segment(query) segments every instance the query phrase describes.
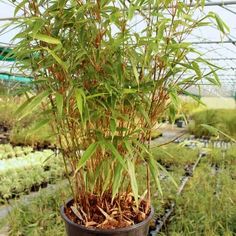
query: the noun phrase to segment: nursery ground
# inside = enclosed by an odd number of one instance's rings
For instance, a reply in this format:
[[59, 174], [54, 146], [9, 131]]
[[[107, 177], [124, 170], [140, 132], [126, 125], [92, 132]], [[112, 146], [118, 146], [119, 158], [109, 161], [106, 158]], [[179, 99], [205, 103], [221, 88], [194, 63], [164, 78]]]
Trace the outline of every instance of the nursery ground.
[[[224, 235], [231, 236], [236, 235], [236, 229], [235, 225], [236, 219], [236, 189], [233, 187], [236, 183], [236, 148], [232, 147], [223, 155], [221, 148], [209, 150], [209, 154], [202, 161], [180, 197], [176, 197], [176, 188], [171, 181], [171, 175], [179, 185], [181, 178], [185, 173], [187, 169], [196, 160], [199, 150], [186, 148], [179, 144], [170, 144], [161, 148], [156, 148], [153, 152], [156, 156], [157, 161], [167, 168], [168, 173], [161, 171], [160, 176], [162, 185], [163, 197], [158, 193], [153, 183], [153, 201], [156, 211], [156, 217], [162, 215], [165, 209], [172, 201], [176, 202], [177, 206], [174, 214], [171, 218], [169, 224], [162, 230], [161, 235], [195, 235], [213, 236]], [[68, 188], [60, 188], [56, 190], [41, 189], [39, 195], [31, 200], [29, 204], [19, 204], [0, 224], [9, 226], [8, 236], [14, 236], [18, 235], [27, 236], [38, 236], [65, 235], [63, 223], [59, 214], [59, 206], [70, 196], [70, 192]], [[142, 174], [138, 177], [142, 178]]]

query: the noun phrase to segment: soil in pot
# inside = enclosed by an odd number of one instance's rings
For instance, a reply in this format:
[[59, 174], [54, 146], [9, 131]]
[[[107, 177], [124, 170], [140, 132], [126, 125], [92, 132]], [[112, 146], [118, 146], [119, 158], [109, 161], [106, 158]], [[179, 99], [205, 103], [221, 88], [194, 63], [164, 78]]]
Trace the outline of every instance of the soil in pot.
[[[95, 196], [91, 196], [90, 202], [94, 201], [90, 209], [91, 219], [85, 225], [80, 218], [73, 209], [73, 200], [69, 200], [66, 205], [61, 207], [61, 214], [65, 222], [67, 234], [69, 236], [101, 236], [105, 235], [118, 236], [148, 236], [149, 225], [154, 213], [153, 208], [151, 208], [148, 214], [141, 213], [135, 214], [132, 207], [127, 202], [119, 203], [123, 208], [122, 204], [125, 204], [127, 208], [123, 212], [125, 213], [122, 218], [121, 214], [118, 214], [118, 207], [117, 210], [117, 214], [114, 206], [114, 212], [106, 212], [100, 208], [96, 198], [92, 198]], [[143, 202], [141, 207], [145, 208], [145, 203]]]

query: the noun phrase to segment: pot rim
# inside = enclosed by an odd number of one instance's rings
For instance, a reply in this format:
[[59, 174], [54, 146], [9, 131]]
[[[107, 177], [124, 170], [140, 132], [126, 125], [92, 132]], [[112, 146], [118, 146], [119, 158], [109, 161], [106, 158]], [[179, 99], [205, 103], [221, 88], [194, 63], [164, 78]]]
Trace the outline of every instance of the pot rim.
[[84, 231], [97, 232], [95, 233], [100, 232], [106, 234], [106, 233], [117, 232], [127, 232], [140, 227], [148, 223], [152, 218], [154, 214], [154, 208], [155, 207], [151, 206], [151, 210], [147, 218], [141, 222], [137, 224], [132, 225], [127, 227], [111, 229], [106, 229], [90, 228], [86, 227], [83, 225], [77, 224], [70, 220], [66, 215], [64, 209], [66, 208], [63, 206], [67, 205], [68, 205], [69, 202], [73, 200], [72, 198], [68, 200], [67, 200], [65, 204], [66, 205], [62, 205], [60, 209], [60, 212], [63, 219], [65, 221], [69, 224], [70, 224]]

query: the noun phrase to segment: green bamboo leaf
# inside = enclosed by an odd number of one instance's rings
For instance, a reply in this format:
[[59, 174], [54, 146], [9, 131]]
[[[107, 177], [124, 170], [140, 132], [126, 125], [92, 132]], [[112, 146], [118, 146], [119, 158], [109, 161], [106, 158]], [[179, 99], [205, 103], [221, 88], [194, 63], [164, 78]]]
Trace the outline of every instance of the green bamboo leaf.
[[45, 24], [44, 20], [40, 19], [41, 20], [37, 20], [34, 24], [32, 32], [32, 37], [35, 38], [35, 37], [44, 25]]
[[24, 10], [24, 7], [27, 2], [28, 4], [28, 0], [24, 0], [22, 1], [18, 4], [16, 6], [14, 12], [14, 16], [16, 16], [16, 15], [19, 11], [20, 10]]
[[215, 135], [217, 135], [219, 133], [230, 139], [232, 142], [236, 143], [236, 140], [232, 137], [220, 130], [212, 126], [205, 124], [201, 124], [201, 126], [208, 130]]
[[191, 45], [192, 44], [187, 42], [184, 42], [180, 43], [173, 43], [169, 45], [170, 48], [175, 49], [185, 49], [190, 47]]
[[177, 92], [176, 88], [175, 88], [172, 86], [169, 91], [170, 101], [171, 99], [171, 105], [175, 108], [177, 108], [175, 109], [179, 108], [180, 103], [180, 99]]
[[65, 62], [64, 62], [57, 56], [55, 52], [49, 49], [50, 48], [43, 47], [44, 50], [48, 51], [48, 52], [56, 61], [60, 66], [61, 64], [61, 66], [66, 72], [68, 69], [68, 67]]
[[29, 100], [24, 103], [17, 109], [15, 113], [17, 116], [19, 120], [26, 116], [38, 107], [42, 102], [50, 93], [49, 91], [44, 91], [33, 97]]
[[63, 111], [63, 95], [59, 93], [56, 93], [55, 97], [56, 101], [57, 110], [60, 117], [62, 117]]
[[109, 94], [107, 93], [99, 93], [95, 94], [86, 96], [86, 100], [87, 98], [88, 100], [94, 98], [103, 96]]
[[28, 133], [28, 134], [32, 134], [34, 133], [46, 125], [50, 122], [50, 119], [42, 119], [38, 121], [32, 126], [34, 127], [31, 127], [29, 132]]
[[166, 22], [167, 24], [168, 20], [163, 20], [158, 27], [157, 40], [159, 41], [163, 39], [164, 33], [166, 26]]
[[82, 91], [79, 89], [75, 89], [75, 95], [77, 107], [80, 113], [81, 119], [83, 122], [83, 113], [84, 101], [84, 97]]
[[224, 21], [219, 17], [219, 15], [214, 12], [209, 12], [209, 14], [208, 14], [210, 17], [215, 19], [218, 27], [221, 32], [225, 33], [229, 33], [230, 31], [229, 27], [228, 27]]
[[130, 177], [130, 181], [133, 194], [134, 194], [134, 198], [137, 206], [137, 208], [139, 203], [138, 198], [139, 194], [138, 193], [138, 186], [136, 177], [135, 172], [135, 165], [133, 161], [132, 161], [128, 158], [127, 162], [128, 168], [128, 172]]
[[216, 70], [212, 69], [211, 71], [214, 77], [214, 79], [215, 79], [213, 84], [217, 85], [218, 86], [222, 85], [221, 84], [220, 80], [216, 72]]
[[215, 78], [214, 74], [213, 77], [207, 76], [208, 77], [203, 77], [208, 81], [213, 85], [218, 86], [220, 86], [221, 85], [219, 80]]
[[137, 66], [133, 59], [131, 57], [130, 61], [131, 60], [132, 67], [134, 75], [135, 78], [138, 85], [139, 85], [139, 74], [137, 68]]
[[117, 194], [119, 191], [121, 185], [122, 179], [123, 168], [121, 163], [117, 163], [116, 167], [115, 167], [113, 180], [112, 191], [112, 196], [113, 200], [114, 198]]
[[98, 146], [98, 142], [97, 144], [96, 142], [91, 144], [90, 145], [85, 151], [79, 161], [77, 165], [77, 168], [75, 172], [77, 173], [86, 163], [92, 156], [96, 150]]
[[137, 108], [138, 110], [145, 119], [145, 120], [148, 124], [151, 128], [151, 123], [148, 113], [144, 110], [142, 106], [139, 105]]
[[112, 173], [111, 164], [110, 162], [106, 160], [104, 164], [104, 170], [103, 168], [104, 177], [105, 179], [103, 183], [104, 183], [102, 187], [102, 195], [103, 195], [105, 191], [106, 191], [110, 184], [112, 180]]
[[157, 188], [159, 191], [162, 196], [163, 194], [159, 178], [159, 171], [157, 167], [157, 163], [154, 159], [152, 155], [153, 154], [149, 155], [148, 163], [148, 167], [149, 166], [152, 177], [153, 178]]
[[217, 14], [215, 14], [215, 18], [218, 26], [220, 30], [224, 33], [225, 33], [224, 25], [222, 21]]
[[192, 64], [192, 65], [194, 69], [194, 70], [199, 78], [203, 77], [202, 76], [202, 74], [199, 66], [197, 62], [193, 61]]
[[173, 0], [164, 0], [165, 7], [166, 5], [168, 8], [169, 5], [172, 1]]
[[164, 167], [159, 163], [157, 162], [158, 167], [164, 172], [165, 172], [165, 173], [169, 178], [172, 183], [173, 183], [176, 188], [178, 188], [178, 185], [172, 176], [165, 168], [166, 167]]
[[127, 169], [127, 167], [125, 161], [124, 162], [123, 158], [113, 144], [109, 142], [106, 142], [104, 143], [107, 148], [111, 151], [114, 156], [122, 166], [123, 168]]
[[132, 5], [131, 4], [128, 10], [128, 19], [131, 20], [133, 18], [135, 10], [135, 7]]
[[39, 40], [50, 44], [54, 44], [56, 45], [61, 44], [61, 41], [60, 40], [50, 36], [38, 33], [36, 33], [32, 35], [33, 38]]
[[18, 107], [14, 114], [16, 116], [19, 118], [22, 113], [24, 113], [24, 111], [32, 100], [33, 98], [34, 97], [30, 98], [29, 98]]
[[116, 131], [116, 123], [115, 119], [112, 118], [110, 121], [110, 129], [112, 133], [112, 135], [114, 135]]
[[129, 89], [126, 88], [124, 89], [123, 90], [123, 94], [136, 94], [137, 92], [137, 90], [136, 89], [132, 89], [128, 88]]
[[137, 140], [133, 139], [132, 142], [136, 145], [145, 153], [149, 156], [151, 155], [150, 151], [149, 150], [144, 143], [141, 142]]
[[201, 0], [201, 4], [202, 10], [204, 8], [205, 4], [205, 0]]
[[132, 159], [133, 156], [133, 152], [134, 154], [133, 149], [133, 148], [131, 144], [130, 145], [130, 140], [125, 140], [124, 138], [124, 142], [126, 149], [127, 149], [129, 154]]

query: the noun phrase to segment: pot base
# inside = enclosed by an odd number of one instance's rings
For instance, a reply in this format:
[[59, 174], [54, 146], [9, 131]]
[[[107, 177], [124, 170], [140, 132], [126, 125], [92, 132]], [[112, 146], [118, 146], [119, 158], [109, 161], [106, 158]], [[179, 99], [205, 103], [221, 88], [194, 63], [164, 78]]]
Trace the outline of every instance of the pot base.
[[[149, 228], [149, 224], [154, 214], [154, 210], [151, 206], [151, 211], [148, 217], [143, 221], [137, 224], [124, 228], [110, 229], [106, 229], [88, 228], [82, 225], [77, 224], [73, 222], [66, 216], [65, 212], [65, 208], [63, 205], [61, 208], [61, 215], [63, 219], [65, 222], [66, 231], [68, 236], [103, 236], [107, 235], [114, 236], [147, 236], [148, 234]], [[74, 200], [70, 199], [66, 204], [68, 206]]]

